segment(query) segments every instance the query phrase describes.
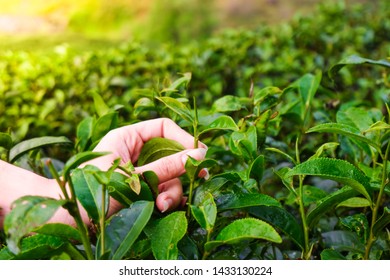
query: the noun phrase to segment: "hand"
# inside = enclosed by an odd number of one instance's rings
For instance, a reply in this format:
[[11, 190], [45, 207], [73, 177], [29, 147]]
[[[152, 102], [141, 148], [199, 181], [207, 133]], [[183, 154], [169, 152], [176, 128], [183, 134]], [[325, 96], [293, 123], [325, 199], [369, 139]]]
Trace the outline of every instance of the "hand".
[[[142, 122], [112, 130], [99, 142], [94, 151], [110, 152], [110, 154], [93, 160], [87, 163], [96, 166], [103, 170], [107, 170], [115, 159], [120, 158], [121, 164], [125, 164], [129, 161], [135, 163], [139, 156], [144, 143], [153, 138], [158, 137], [168, 138], [176, 141], [182, 144], [186, 150], [173, 155], [162, 158], [154, 162], [141, 166], [135, 167], [136, 173], [142, 173], [148, 170], [154, 171], [159, 179], [159, 194], [156, 200], [156, 204], [159, 210], [163, 212], [170, 210], [176, 207], [182, 202], [183, 194], [181, 182], [178, 177], [186, 172], [184, 166], [189, 155], [199, 161], [205, 157], [207, 147], [203, 143], [199, 143], [199, 148], [194, 150], [194, 138], [189, 134], [178, 126], [170, 119], [161, 118]], [[116, 201], [111, 201], [112, 208], [109, 212], [118, 210], [119, 206]]]

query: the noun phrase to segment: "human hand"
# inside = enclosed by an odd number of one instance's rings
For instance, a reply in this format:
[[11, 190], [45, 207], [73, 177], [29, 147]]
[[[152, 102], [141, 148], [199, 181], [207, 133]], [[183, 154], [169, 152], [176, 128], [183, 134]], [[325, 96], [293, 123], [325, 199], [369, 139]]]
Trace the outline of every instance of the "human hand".
[[[194, 138], [171, 120], [165, 118], [161, 118], [142, 122], [112, 130], [104, 137], [95, 148], [93, 151], [110, 152], [110, 154], [93, 160], [87, 163], [96, 166], [103, 170], [107, 170], [115, 159], [120, 158], [121, 164], [125, 164], [130, 161], [134, 163], [137, 161], [144, 143], [155, 137], [161, 137], [174, 140], [182, 144], [186, 150], [163, 158], [143, 166], [135, 166], [135, 172], [140, 174], [148, 170], [154, 171], [159, 179], [159, 194], [156, 200], [156, 204], [158, 209], [163, 212], [176, 208], [183, 201], [183, 192], [181, 182], [178, 177], [185, 173], [185, 163], [189, 155], [198, 160], [204, 159], [207, 149], [206, 145], [199, 143], [199, 148], [194, 150]], [[120, 206], [116, 201], [112, 201], [112, 206], [109, 212], [115, 212]], [[207, 175], [203, 172], [200, 176]]]

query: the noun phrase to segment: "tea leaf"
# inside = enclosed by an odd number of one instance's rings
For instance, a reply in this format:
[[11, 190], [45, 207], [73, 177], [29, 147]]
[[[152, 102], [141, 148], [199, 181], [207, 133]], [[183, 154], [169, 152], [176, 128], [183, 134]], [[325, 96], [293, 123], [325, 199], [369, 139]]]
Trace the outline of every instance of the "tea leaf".
[[322, 251], [320, 255], [321, 255], [321, 260], [346, 260], [346, 258], [339, 252], [333, 249], [326, 249]]
[[102, 97], [98, 93], [94, 91], [93, 93], [92, 91], [92, 98], [93, 96], [95, 110], [99, 117], [101, 117], [109, 113], [110, 109], [105, 102]]
[[344, 124], [334, 123], [324, 123], [326, 124], [321, 124], [316, 126], [309, 129], [306, 133], [319, 132], [327, 132], [339, 134], [352, 138], [352, 139], [366, 143], [371, 146], [375, 148], [376, 150], [380, 151], [380, 146], [368, 138], [361, 134], [361, 132], [356, 128], [352, 126]]
[[260, 155], [252, 162], [248, 170], [249, 176], [247, 177], [253, 178], [257, 180], [257, 182], [260, 182], [262, 180], [264, 172], [265, 164], [265, 160], [263, 155]]
[[373, 229], [374, 236], [377, 236], [390, 222], [390, 211], [388, 207], [384, 207], [382, 216], [375, 222]]
[[91, 138], [92, 142], [92, 143], [96, 143], [98, 141], [110, 131], [118, 127], [118, 112], [112, 112], [104, 115], [98, 118], [96, 122], [94, 124]]
[[141, 184], [140, 179], [138, 174], [132, 174], [124, 181], [129, 184], [130, 187], [137, 195], [140, 194], [141, 188]]
[[212, 159], [207, 159], [199, 160], [199, 161], [193, 158], [189, 157], [188, 158], [185, 165], [186, 172], [189, 178], [196, 178], [201, 170], [204, 168], [209, 168], [217, 164], [217, 161], [216, 161]]
[[183, 77], [180, 78], [176, 80], [167, 88], [161, 91], [163, 92], [167, 92], [176, 91], [182, 86], [187, 86], [189, 82], [190, 82], [192, 77], [192, 73], [188, 72], [183, 74]]
[[316, 151], [314, 155], [309, 158], [309, 160], [315, 159], [321, 157], [321, 155], [325, 152], [323, 151], [329, 150], [334, 151], [340, 144], [336, 142], [330, 142], [328, 143], [322, 144]]
[[304, 236], [302, 228], [300, 224], [292, 214], [285, 209], [280, 207], [270, 206], [256, 206], [249, 209], [249, 214], [255, 217], [265, 221], [269, 223], [273, 226], [277, 228], [289, 236], [299, 247], [304, 248]]
[[329, 211], [333, 210], [336, 205], [350, 198], [355, 197], [359, 193], [354, 189], [350, 187], [346, 186], [339, 190], [335, 191], [319, 201], [317, 203], [316, 207], [311, 210], [307, 215], [307, 222], [309, 227], [313, 226], [315, 222], [317, 222], [320, 217]]
[[[87, 212], [89, 217], [96, 222], [98, 221], [101, 216], [106, 214], [101, 213], [102, 205], [102, 185], [98, 181], [94, 175], [94, 173], [99, 171], [98, 167], [88, 165], [81, 169], [75, 169], [72, 174], [71, 177], [77, 199], [79, 200], [81, 204]], [[108, 200], [105, 201], [106, 205], [105, 209], [107, 210]], [[105, 196], [108, 198], [108, 195]]]
[[92, 133], [95, 120], [93, 117], [88, 117], [82, 120], [77, 127], [77, 140], [76, 147], [78, 147], [81, 151], [85, 151], [87, 147], [89, 141], [91, 141]]
[[166, 138], [156, 137], [146, 142], [143, 147], [138, 158], [138, 163], [137, 161], [138, 167], [152, 162], [159, 159], [176, 153], [184, 150], [185, 149], [181, 144], [176, 141]]
[[107, 252], [110, 252], [110, 258], [116, 260], [122, 259], [134, 243], [151, 217], [154, 207], [154, 203], [150, 201], [136, 201], [128, 208], [124, 208], [111, 217], [105, 229], [106, 231], [106, 240], [105, 244]]
[[199, 137], [200, 135], [213, 130], [227, 130], [238, 131], [239, 128], [238, 127], [234, 121], [230, 116], [222, 115], [224, 116], [221, 116], [216, 119], [199, 132]]
[[142, 173], [142, 175], [145, 181], [148, 185], [153, 193], [153, 194], [155, 198], [158, 196], [159, 192], [158, 186], [159, 184], [159, 180], [157, 174], [152, 171], [146, 171]]
[[334, 78], [341, 68], [348, 65], [352, 65], [367, 64], [377, 65], [390, 68], [390, 62], [386, 60], [375, 60], [364, 58], [356, 55], [352, 55], [350, 56], [345, 58], [340, 61], [329, 69], [328, 74], [331, 79], [335, 79]]
[[281, 207], [281, 204], [275, 199], [267, 195], [258, 193], [244, 193], [242, 194], [226, 194], [218, 196], [218, 211], [224, 211], [232, 209], [238, 209], [246, 207], [255, 206], [261, 206], [259, 205], [270, 206]]
[[187, 230], [187, 220], [185, 216], [185, 212], [181, 211], [176, 211], [178, 212], [174, 212], [160, 220], [155, 228], [151, 237], [153, 256], [158, 260], [176, 260], [178, 257], [178, 249], [177, 245], [179, 241], [183, 238]]
[[227, 244], [236, 244], [249, 239], [262, 239], [273, 242], [277, 243], [281, 243], [282, 241], [281, 237], [273, 227], [267, 223], [263, 221], [253, 218], [242, 218], [244, 219], [237, 220], [233, 222], [221, 230], [214, 241], [208, 242], [205, 245], [205, 250], [210, 251], [215, 248], [222, 245]]
[[369, 230], [370, 230], [368, 221], [366, 216], [362, 213], [359, 213], [354, 215], [340, 218], [340, 220], [341, 224], [357, 234], [360, 239], [362, 243], [366, 243], [367, 240], [369, 235]]
[[225, 112], [240, 111], [243, 106], [240, 98], [232, 95], [226, 95], [216, 100], [213, 104], [213, 109], [218, 112]]
[[217, 213], [217, 209], [213, 196], [209, 193], [207, 193], [204, 198], [204, 199], [200, 204], [196, 205], [190, 205], [193, 216], [202, 228], [207, 229], [205, 230], [210, 231], [214, 226], [216, 219]]
[[10, 162], [14, 162], [20, 157], [24, 154], [32, 150], [40, 148], [51, 145], [59, 144], [64, 145], [68, 145], [73, 143], [67, 138], [62, 136], [58, 137], [55, 137], [47, 136], [45, 137], [39, 137], [23, 141], [19, 143], [12, 147], [9, 153], [9, 160]]
[[72, 170], [76, 168], [83, 163], [84, 163], [91, 160], [108, 154], [109, 153], [103, 152], [96, 152], [88, 151], [86, 152], [82, 152], [77, 154], [73, 156], [66, 162], [62, 172], [63, 176], [66, 178]]
[[4, 230], [7, 236], [7, 243], [9, 248], [12, 253], [17, 254], [20, 252], [20, 240], [27, 234], [31, 232], [35, 228], [47, 222], [54, 214], [65, 202], [64, 200], [57, 200], [50, 198], [35, 196], [25, 196], [18, 199], [13, 203], [11, 212], [5, 217], [4, 224]]
[[6, 150], [10, 150], [12, 147], [13, 142], [11, 137], [10, 135], [6, 133], [1, 133], [0, 131], [0, 147], [2, 147], [6, 149]]
[[358, 208], [359, 207], [370, 207], [370, 203], [367, 199], [360, 197], [352, 197], [342, 202], [337, 205], [337, 208], [340, 207]]
[[177, 115], [191, 123], [195, 122], [194, 121], [194, 118], [192, 114], [190, 109], [181, 102], [174, 98], [170, 97], [157, 97], [155, 98], [164, 104], [164, 105], [176, 113]]
[[343, 160], [327, 158], [319, 158], [317, 159], [309, 160], [303, 163], [296, 166], [285, 174], [286, 177], [297, 175], [310, 175], [317, 176], [333, 180], [350, 186], [360, 193], [364, 195], [372, 205], [372, 201], [369, 193], [371, 190], [369, 182], [369, 178], [365, 176], [363, 172], [362, 172], [349, 162]]
[[81, 241], [81, 237], [79, 231], [75, 228], [69, 225], [60, 223], [48, 223], [34, 229], [33, 231], [37, 233], [42, 234], [56, 236], [69, 240]]

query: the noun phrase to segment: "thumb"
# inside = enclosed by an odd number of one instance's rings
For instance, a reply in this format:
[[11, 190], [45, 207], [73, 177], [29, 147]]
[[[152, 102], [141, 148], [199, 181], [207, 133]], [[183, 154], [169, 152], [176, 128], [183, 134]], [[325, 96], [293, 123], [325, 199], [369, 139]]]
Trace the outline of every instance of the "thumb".
[[196, 149], [189, 149], [160, 159], [145, 165], [135, 168], [136, 173], [142, 173], [146, 171], [151, 171], [155, 172], [159, 179], [159, 183], [165, 182], [178, 177], [185, 173], [185, 164], [189, 156], [197, 160], [201, 160], [205, 157], [207, 150], [203, 148]]

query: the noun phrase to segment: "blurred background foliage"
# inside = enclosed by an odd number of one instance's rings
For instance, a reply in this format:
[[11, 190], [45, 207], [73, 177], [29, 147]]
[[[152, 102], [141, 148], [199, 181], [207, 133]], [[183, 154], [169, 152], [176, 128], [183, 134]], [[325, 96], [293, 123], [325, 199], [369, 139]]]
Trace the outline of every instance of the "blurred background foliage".
[[[5, 48], [28, 48], [29, 45], [40, 46], [50, 45], [63, 42], [89, 47], [94, 47], [96, 41], [111, 40], [140, 40], [151, 43], [162, 42], [184, 43], [201, 40], [228, 28], [245, 28], [255, 29], [266, 24], [277, 24], [285, 22], [298, 15], [312, 15], [315, 11], [315, 7], [320, 3], [338, 3], [334, 1], [308, 0], [214, 0], [203, 1], [199, 0], [109, 0], [18, 0], [12, 1], [0, 0], [0, 34], [4, 34], [1, 45]], [[364, 3], [373, 6], [377, 6], [379, 1], [357, 0], [348, 0], [344, 1], [347, 6], [358, 3]], [[31, 36], [40, 38], [31, 45]], [[92, 42], [88, 46], [88, 39]]]

